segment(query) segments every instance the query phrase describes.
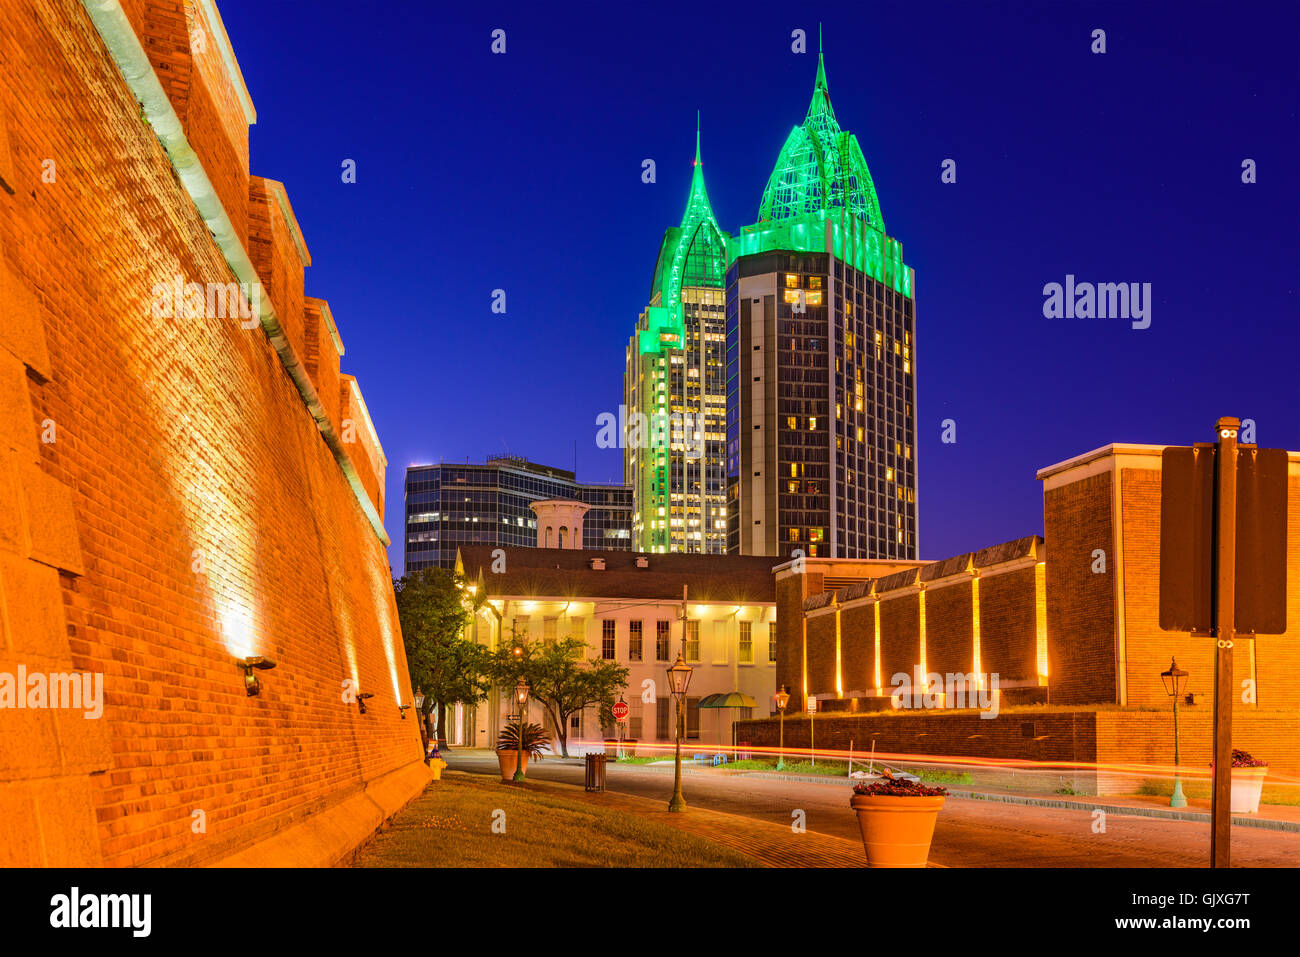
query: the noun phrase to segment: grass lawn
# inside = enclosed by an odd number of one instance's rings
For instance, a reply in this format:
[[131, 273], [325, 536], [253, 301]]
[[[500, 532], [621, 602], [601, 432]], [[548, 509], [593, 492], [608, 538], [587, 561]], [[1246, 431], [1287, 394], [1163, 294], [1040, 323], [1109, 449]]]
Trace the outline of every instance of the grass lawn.
[[[362, 850], [354, 867], [757, 867], [756, 862], [720, 845], [634, 815], [507, 784], [487, 776], [445, 771], [441, 781], [435, 782]], [[494, 821], [503, 822], [505, 833], [494, 833]]]

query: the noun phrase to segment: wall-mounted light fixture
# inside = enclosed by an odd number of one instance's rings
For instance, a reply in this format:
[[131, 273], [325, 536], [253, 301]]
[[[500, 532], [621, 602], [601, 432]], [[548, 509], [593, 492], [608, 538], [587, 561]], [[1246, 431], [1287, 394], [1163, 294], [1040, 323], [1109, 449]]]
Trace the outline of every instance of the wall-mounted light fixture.
[[402, 704], [398, 706], [402, 721], [406, 719], [406, 711], [412, 706], [408, 704]]
[[360, 714], [364, 714], [368, 712], [365, 705], [365, 700], [374, 697], [373, 693], [368, 692], [364, 693], [361, 693], [356, 696]]
[[259, 678], [254, 674], [254, 669], [261, 670], [267, 670], [275, 668], [276, 664], [273, 660], [260, 656], [252, 656], [238, 660], [244, 671], [246, 692], [248, 696], [259, 696], [261, 686]]

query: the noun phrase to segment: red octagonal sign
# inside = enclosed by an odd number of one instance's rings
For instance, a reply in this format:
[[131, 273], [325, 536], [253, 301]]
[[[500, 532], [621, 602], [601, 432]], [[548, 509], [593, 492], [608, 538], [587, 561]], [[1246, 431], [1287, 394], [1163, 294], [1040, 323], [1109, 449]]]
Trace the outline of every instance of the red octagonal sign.
[[612, 713], [616, 720], [623, 721], [629, 715], [630, 709], [627, 703], [621, 701], [614, 704], [612, 708]]

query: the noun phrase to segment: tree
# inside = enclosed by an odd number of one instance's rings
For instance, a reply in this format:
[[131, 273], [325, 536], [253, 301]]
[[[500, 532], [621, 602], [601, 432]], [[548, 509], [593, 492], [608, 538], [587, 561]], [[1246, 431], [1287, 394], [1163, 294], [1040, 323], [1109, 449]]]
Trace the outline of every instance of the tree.
[[446, 715], [448, 706], [458, 704], [474, 704], [484, 699], [491, 687], [486, 650], [463, 635], [470, 616], [481, 604], [481, 599], [451, 572], [440, 568], [425, 568], [394, 581], [396, 601], [412, 686], [422, 689], [426, 696], [425, 709], [419, 716], [421, 720], [437, 706], [438, 712], [439, 745], [445, 746]]
[[492, 655], [489, 669], [492, 679], [510, 694], [521, 678], [528, 682], [531, 698], [544, 706], [558, 732], [562, 756], [568, 757], [567, 740], [569, 718], [589, 707], [598, 706], [602, 725], [613, 724], [612, 708], [617, 694], [627, 687], [629, 670], [612, 661], [584, 658], [585, 642], [577, 637], [529, 642], [526, 636], [513, 632]]

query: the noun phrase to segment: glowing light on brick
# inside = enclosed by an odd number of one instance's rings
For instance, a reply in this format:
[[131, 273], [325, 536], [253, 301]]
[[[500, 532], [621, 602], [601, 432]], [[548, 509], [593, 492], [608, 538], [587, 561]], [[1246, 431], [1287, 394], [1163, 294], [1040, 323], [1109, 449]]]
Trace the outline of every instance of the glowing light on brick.
[[837, 608], [835, 614], [835, 636], [836, 658], [836, 689], [837, 697], [843, 698], [842, 666], [841, 645], [841, 611]]
[[1045, 580], [1045, 562], [1038, 562], [1035, 567], [1035, 605], [1037, 668], [1040, 687], [1046, 685], [1048, 677], [1048, 661]]
[[883, 696], [883, 687], [881, 652], [881, 631], [880, 604], [878, 600], [873, 603], [874, 619], [874, 643], [875, 693], [877, 697]]
[[984, 682], [981, 649], [980, 614], [979, 577], [973, 577], [972, 583], [973, 670], [976, 676], [976, 690], [982, 690]]

